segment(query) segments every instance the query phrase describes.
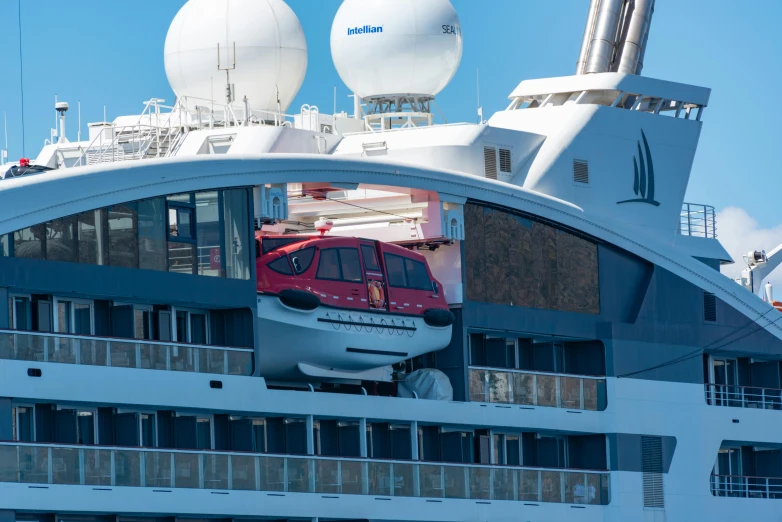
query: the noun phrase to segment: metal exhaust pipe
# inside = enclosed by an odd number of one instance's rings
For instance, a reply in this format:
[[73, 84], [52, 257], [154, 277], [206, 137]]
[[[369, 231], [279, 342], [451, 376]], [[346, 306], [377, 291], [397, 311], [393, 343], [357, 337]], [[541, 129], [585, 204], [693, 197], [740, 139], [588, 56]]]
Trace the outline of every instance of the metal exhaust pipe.
[[618, 29], [623, 7], [623, 0], [601, 0], [596, 16], [594, 32], [591, 40], [585, 69], [585, 73], [599, 73], [608, 72], [614, 59], [616, 47]]
[[654, 0], [634, 0], [632, 6], [632, 10], [628, 12], [629, 18], [629, 22], [626, 35], [622, 40], [618, 65], [616, 72], [632, 74], [639, 74], [642, 67], [642, 62], [649, 31], [653, 10]]
[[576, 74], [580, 75], [584, 74], [591, 43], [594, 33], [598, 9], [602, 0], [591, 0], [586, 24], [583, 37], [581, 49], [576, 69]]

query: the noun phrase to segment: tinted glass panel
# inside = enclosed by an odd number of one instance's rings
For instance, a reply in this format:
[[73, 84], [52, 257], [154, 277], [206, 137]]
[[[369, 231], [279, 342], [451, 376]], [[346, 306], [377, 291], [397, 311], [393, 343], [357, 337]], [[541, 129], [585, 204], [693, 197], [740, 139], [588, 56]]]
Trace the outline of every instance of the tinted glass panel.
[[405, 263], [408, 285], [411, 288], [421, 290], [432, 290], [432, 284], [430, 280], [424, 263], [406, 258]]
[[74, 333], [78, 335], [92, 335], [92, 319], [91, 306], [87, 304], [73, 304]]
[[4, 235], [0, 235], [0, 256], [5, 256], [5, 257], [9, 256], [9, 241], [8, 236], [9, 235], [5, 234]]
[[385, 254], [385, 261], [389, 283], [391, 286], [398, 287], [407, 287], [407, 280], [404, 263], [404, 258], [393, 254]]
[[309, 247], [295, 252], [290, 255], [292, 263], [297, 274], [305, 273], [310, 267], [314, 258], [315, 252], [315, 247]]
[[250, 229], [250, 219], [248, 207], [248, 191], [244, 189], [234, 189], [223, 191], [225, 251], [224, 262], [227, 278], [250, 280], [250, 260], [252, 256], [253, 247]]
[[317, 279], [328, 279], [337, 280], [341, 278], [340, 275], [339, 258], [337, 249], [326, 249], [321, 251], [319, 264], [317, 274]]
[[376, 250], [373, 246], [366, 245], [362, 245], [361, 249], [365, 267], [367, 270], [380, 271], [379, 262]]
[[41, 224], [14, 232], [14, 257], [23, 258], [44, 259], [44, 238], [46, 230], [45, 225]]
[[77, 219], [78, 255], [78, 262], [88, 264], [103, 265], [107, 264], [108, 251], [106, 247], [107, 243], [105, 232], [105, 211], [101, 209], [78, 214]]
[[190, 327], [191, 331], [190, 342], [197, 344], [205, 345], [207, 342], [206, 315], [195, 313], [190, 313]]
[[167, 262], [165, 208], [165, 200], [160, 198], [141, 201], [138, 204], [139, 263], [139, 268], [163, 271], [167, 270]]
[[196, 210], [198, 262], [198, 275], [221, 276], [222, 251], [220, 238], [219, 193], [216, 191], [196, 193]]
[[342, 276], [342, 280], [353, 282], [361, 282], [363, 281], [360, 264], [358, 250], [350, 248], [339, 249], [339, 254], [341, 262]]
[[46, 256], [48, 260], [71, 262], [78, 262], [78, 256], [76, 238], [76, 227], [77, 221], [76, 216], [70, 216], [52, 221], [46, 224], [47, 231], [46, 250]]
[[57, 331], [63, 333], [72, 333], [71, 322], [71, 303], [66, 301], [58, 301], [57, 306], [57, 317], [58, 321], [57, 326]]
[[138, 268], [137, 211], [137, 206], [135, 202], [122, 205], [117, 205], [109, 208], [108, 215], [109, 245], [109, 265], [131, 268]]
[[297, 237], [285, 238], [279, 238], [264, 237], [262, 240], [262, 253], [265, 254], [273, 250], [289, 244], [298, 242], [302, 239]]
[[193, 274], [196, 267], [195, 253], [196, 247], [193, 243], [180, 243], [170, 241], [168, 244], [168, 261], [169, 271], [178, 273]]
[[177, 311], [176, 316], [177, 342], [189, 342], [189, 339], [187, 325], [187, 312], [181, 311]]
[[293, 275], [293, 272], [288, 261], [288, 257], [281, 257], [274, 261], [270, 262], [267, 266], [276, 272], [286, 275]]
[[194, 239], [194, 235], [193, 231], [194, 225], [194, 209], [188, 207], [170, 206], [168, 211], [169, 217], [169, 237], [175, 237], [185, 239]]

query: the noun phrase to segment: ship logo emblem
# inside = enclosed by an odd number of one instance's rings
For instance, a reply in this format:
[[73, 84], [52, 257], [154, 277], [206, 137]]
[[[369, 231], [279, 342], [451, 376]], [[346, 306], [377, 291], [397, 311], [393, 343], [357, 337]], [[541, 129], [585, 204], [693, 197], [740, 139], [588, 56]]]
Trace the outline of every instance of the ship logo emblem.
[[[637, 141], [638, 154], [633, 157], [634, 175], [634, 183], [633, 188], [636, 198], [617, 202], [617, 204], [632, 203], [644, 203], [659, 206], [659, 202], [655, 200], [655, 184], [653, 160], [647, 139], [642, 129], [641, 134], [641, 140]], [[643, 142], [643, 148], [642, 150], [641, 141]]]

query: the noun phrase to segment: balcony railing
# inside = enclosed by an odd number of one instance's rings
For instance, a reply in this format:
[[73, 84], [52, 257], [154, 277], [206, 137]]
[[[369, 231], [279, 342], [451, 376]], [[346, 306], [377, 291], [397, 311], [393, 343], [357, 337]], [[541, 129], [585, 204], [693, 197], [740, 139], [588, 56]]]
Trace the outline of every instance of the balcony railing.
[[609, 502], [609, 472], [571, 471], [450, 464], [245, 454], [72, 446], [1, 443], [0, 448], [0, 482], [29, 484], [172, 488], [337, 494], [516, 501], [603, 505]]
[[698, 204], [684, 203], [682, 209], [680, 217], [680, 235], [710, 238], [717, 238], [716, 225], [715, 210], [713, 206]]
[[36, 362], [43, 362], [175, 371], [230, 375], [252, 376], [253, 360], [253, 350], [244, 349], [190, 345], [137, 340], [6, 330], [0, 330], [0, 359]]
[[713, 475], [711, 477], [711, 491], [714, 496], [751, 498], [778, 499], [782, 499], [782, 478], [775, 478], [744, 476], [724, 475]]
[[707, 404], [718, 406], [746, 408], [767, 409], [782, 410], [782, 390], [773, 388], [766, 388], [746, 386], [711, 384], [705, 384], [705, 396]]
[[603, 411], [606, 407], [606, 399], [605, 378], [534, 372], [476, 367], [469, 367], [469, 383], [470, 401], [475, 402], [509, 404], [553, 407], [580, 410]]

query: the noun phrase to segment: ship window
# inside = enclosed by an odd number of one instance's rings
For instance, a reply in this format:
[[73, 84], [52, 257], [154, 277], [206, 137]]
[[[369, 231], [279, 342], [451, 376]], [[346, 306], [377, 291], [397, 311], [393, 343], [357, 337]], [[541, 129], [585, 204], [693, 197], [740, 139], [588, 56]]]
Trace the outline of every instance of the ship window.
[[12, 421], [14, 423], [13, 430], [13, 440], [21, 442], [34, 442], [34, 406], [17, 406], [12, 413], [13, 416]]
[[283, 246], [301, 241], [300, 237], [295, 237], [285, 238], [265, 237], [261, 238], [262, 250], [262, 254], [266, 254], [274, 250]]
[[367, 245], [362, 245], [361, 248], [362, 253], [366, 270], [380, 271], [379, 261], [376, 250], [373, 246]]
[[21, 258], [44, 259], [44, 247], [45, 225], [37, 225], [14, 232], [14, 246], [13, 244], [14, 257]]
[[348, 248], [339, 249], [339, 253], [341, 261], [342, 277], [343, 280], [353, 282], [362, 282], [363, 278], [362, 277], [358, 251], [357, 249]]
[[137, 216], [137, 203], [133, 202], [122, 205], [116, 205], [109, 208], [108, 213], [109, 245], [109, 265], [114, 266], [132, 268], [138, 268]]
[[407, 275], [408, 283], [409, 288], [420, 290], [432, 290], [432, 285], [425, 264], [421, 262], [406, 258], [405, 261], [405, 267]]
[[107, 264], [107, 256], [108, 252], [105, 234], [105, 215], [104, 210], [95, 210], [78, 214], [77, 219], [78, 253], [78, 262], [81, 263], [97, 265], [103, 265]]
[[390, 286], [411, 289], [432, 291], [433, 287], [424, 263], [408, 258], [391, 254], [385, 254], [385, 259], [387, 267]]
[[337, 249], [325, 249], [321, 251], [319, 264], [317, 274], [317, 279], [325, 279], [336, 280], [340, 279], [339, 257], [338, 254]]
[[198, 274], [219, 277], [221, 273], [222, 251], [220, 237], [219, 192], [215, 191], [196, 193], [196, 210], [195, 208], [197, 246]]
[[184, 207], [178, 207], [169, 206], [169, 237], [179, 240], [191, 240], [195, 238], [194, 230], [195, 226], [195, 222], [193, 209]]
[[301, 274], [307, 271], [310, 267], [314, 258], [315, 252], [315, 247], [309, 247], [297, 251], [291, 254], [290, 256], [294, 269], [297, 274]]
[[46, 223], [46, 259], [54, 261], [73, 262], [77, 262], [76, 225], [76, 216], [69, 216]]
[[248, 242], [251, 235], [250, 225], [252, 217], [249, 212], [248, 191], [243, 188], [223, 191], [223, 215], [225, 246], [225, 253], [223, 261], [227, 278], [245, 280], [250, 280], [250, 268], [251, 246]]
[[138, 205], [138, 226], [139, 258], [139, 268], [163, 271], [167, 271], [167, 257], [165, 209], [165, 200], [160, 198], [140, 201]]
[[389, 285], [394, 287], [407, 288], [407, 278], [404, 265], [404, 258], [391, 254], [385, 254], [385, 262], [387, 270]]
[[0, 236], [0, 257], [7, 257], [10, 255], [9, 248], [9, 242], [7, 233]]
[[288, 257], [281, 257], [267, 264], [269, 268], [278, 273], [285, 275], [293, 275], [293, 272], [288, 261]]

